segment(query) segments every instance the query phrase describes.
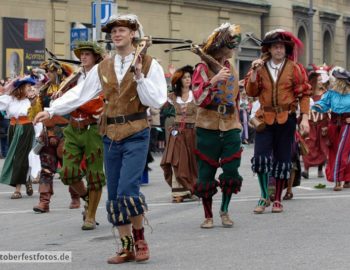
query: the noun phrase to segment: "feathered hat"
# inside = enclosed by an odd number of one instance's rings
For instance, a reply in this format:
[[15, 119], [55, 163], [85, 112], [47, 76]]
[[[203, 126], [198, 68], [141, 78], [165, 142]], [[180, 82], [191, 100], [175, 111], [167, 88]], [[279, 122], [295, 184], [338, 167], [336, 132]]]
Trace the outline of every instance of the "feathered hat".
[[51, 71], [56, 71], [58, 75], [64, 75], [67, 77], [71, 75], [74, 71], [74, 70], [73, 66], [65, 63], [62, 63], [56, 60], [52, 59], [44, 61], [40, 64], [40, 68], [44, 69], [46, 72]]
[[203, 51], [204, 52], [210, 55], [224, 47], [229, 47], [227, 48], [232, 49], [238, 47], [241, 40], [241, 36], [240, 27], [239, 25], [231, 24], [229, 22], [225, 22], [227, 23], [224, 23], [219, 27], [214, 30], [209, 36], [205, 42], [200, 45], [202, 47]]
[[106, 25], [102, 27], [102, 31], [110, 34], [113, 27], [118, 26], [127, 27], [136, 32], [136, 38], [140, 38], [144, 37], [143, 27], [142, 26], [138, 19], [138, 17], [134, 14], [124, 14], [126, 15], [122, 15], [116, 16], [118, 15], [112, 15]]
[[283, 29], [276, 29], [266, 33], [264, 39], [263, 39], [261, 44], [263, 53], [267, 53], [272, 44], [278, 43], [282, 43], [285, 44], [286, 50], [286, 54], [289, 59], [295, 61], [297, 60], [299, 54], [302, 52], [303, 48], [303, 44], [300, 39], [299, 39], [290, 32], [287, 31]]
[[103, 58], [104, 51], [102, 47], [99, 46], [96, 42], [90, 41], [76, 41], [76, 43], [74, 45], [74, 50], [73, 50], [76, 57], [80, 59], [82, 49], [83, 50], [87, 50], [92, 51], [97, 57], [98, 55], [97, 63], [99, 63]]
[[319, 75], [321, 77], [321, 81], [322, 83], [326, 83], [328, 82], [330, 77], [329, 76], [329, 72], [332, 68], [331, 66], [327, 66], [324, 62], [324, 64], [320, 66], [314, 65], [316, 64], [311, 64], [312, 69], [309, 73], [309, 78], [315, 76], [315, 75]]
[[190, 73], [191, 77], [193, 73], [193, 67], [189, 65], [187, 65], [183, 67], [176, 70], [172, 76], [171, 81], [172, 88], [173, 87], [177, 86], [176, 85], [179, 81], [183, 77], [185, 73]]
[[25, 77], [21, 79], [16, 80], [13, 84], [14, 89], [12, 90], [14, 90], [25, 84], [35, 85], [36, 84], [36, 80], [29, 76], [27, 77]]

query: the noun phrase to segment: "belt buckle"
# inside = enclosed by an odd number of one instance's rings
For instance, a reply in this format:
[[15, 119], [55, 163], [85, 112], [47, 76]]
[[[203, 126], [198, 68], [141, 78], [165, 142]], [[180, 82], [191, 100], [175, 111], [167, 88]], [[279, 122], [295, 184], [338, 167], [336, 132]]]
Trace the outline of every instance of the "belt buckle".
[[281, 106], [277, 106], [275, 107], [274, 108], [276, 113], [280, 113], [283, 112], [282, 107]]
[[[117, 116], [122, 118], [122, 122], [118, 124], [125, 124], [126, 122], [126, 120], [125, 115], [119, 115], [121, 116]], [[118, 122], [116, 121], [115, 121], [116, 123]]]
[[218, 104], [217, 112], [221, 114], [225, 114], [227, 110], [226, 105], [224, 105], [220, 104], [219, 106]]

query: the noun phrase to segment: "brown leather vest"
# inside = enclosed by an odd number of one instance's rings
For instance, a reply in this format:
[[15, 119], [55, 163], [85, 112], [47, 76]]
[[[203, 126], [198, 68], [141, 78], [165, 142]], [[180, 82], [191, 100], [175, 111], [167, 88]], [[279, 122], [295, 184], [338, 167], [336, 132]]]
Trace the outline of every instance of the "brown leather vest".
[[[242, 127], [239, 118], [239, 113], [237, 107], [236, 100], [239, 92], [238, 77], [237, 73], [231, 65], [231, 70], [232, 76], [224, 83], [220, 82], [218, 85], [219, 91], [212, 93], [212, 101], [210, 105], [216, 106], [221, 105], [232, 106], [234, 109], [234, 113], [228, 113], [224, 114], [214, 110], [210, 110], [202, 107], [198, 107], [196, 123], [197, 127], [213, 130], [227, 131], [234, 129], [242, 129]], [[208, 80], [210, 80], [215, 74], [208, 68]]]
[[[176, 98], [177, 98], [174, 93], [170, 93], [172, 94], [169, 94], [169, 98], [172, 100], [174, 108], [175, 108], [175, 122], [179, 123], [183, 121], [183, 122], [188, 123], [195, 123], [196, 119], [197, 109], [197, 107], [192, 100], [191, 102], [184, 104], [180, 104], [176, 102]], [[185, 110], [185, 114], [182, 113], [182, 107], [185, 106], [186, 108]]]
[[[123, 79], [119, 85], [115, 72], [114, 66], [115, 56], [104, 60], [98, 65], [98, 71], [104, 95], [104, 101], [105, 101], [103, 113], [100, 120], [100, 131], [101, 135], [105, 135], [112, 140], [119, 141], [132, 135], [148, 127], [148, 123], [147, 119], [142, 119], [133, 121], [129, 121], [123, 124], [111, 124], [107, 125], [107, 117], [114, 117], [132, 114], [142, 112], [146, 112], [147, 106], [142, 105], [137, 92], [137, 84], [133, 77], [134, 77], [134, 73], [127, 71]], [[152, 59], [149, 55], [144, 55], [142, 62], [142, 72], [146, 78], [151, 65]]]

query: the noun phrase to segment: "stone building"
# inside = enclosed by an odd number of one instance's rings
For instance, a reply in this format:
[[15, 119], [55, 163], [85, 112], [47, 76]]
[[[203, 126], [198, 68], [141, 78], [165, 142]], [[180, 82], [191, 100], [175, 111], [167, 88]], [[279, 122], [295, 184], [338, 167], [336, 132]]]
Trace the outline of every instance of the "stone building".
[[[289, 0], [118, 0], [114, 0], [116, 13], [134, 13], [138, 15], [144, 27], [146, 34], [156, 37], [165, 37], [191, 39], [196, 43], [200, 43], [210, 34], [213, 29], [225, 21], [240, 24], [243, 35], [242, 42], [235, 60], [241, 76], [245, 73], [253, 59], [259, 57], [259, 41], [267, 31], [276, 28], [283, 28], [296, 34], [305, 44], [305, 51], [300, 57], [300, 62], [307, 64], [311, 61], [317, 64], [323, 63], [340, 65], [350, 69], [350, 0], [301, 0], [297, 1]], [[1, 60], [0, 74], [5, 75], [6, 64], [4, 43], [8, 36], [4, 34], [4, 26], [5, 18], [23, 18], [29, 21], [42, 20], [44, 24], [44, 32], [45, 46], [61, 57], [71, 57], [70, 47], [71, 49], [70, 38], [71, 28], [83, 24], [89, 28], [91, 21], [91, 0], [0, 0], [0, 41]], [[189, 51], [165, 53], [165, 49], [171, 48], [171, 45], [154, 45], [149, 48], [150, 53], [160, 61], [166, 71], [169, 64], [179, 67], [186, 64], [195, 64], [200, 59]]]

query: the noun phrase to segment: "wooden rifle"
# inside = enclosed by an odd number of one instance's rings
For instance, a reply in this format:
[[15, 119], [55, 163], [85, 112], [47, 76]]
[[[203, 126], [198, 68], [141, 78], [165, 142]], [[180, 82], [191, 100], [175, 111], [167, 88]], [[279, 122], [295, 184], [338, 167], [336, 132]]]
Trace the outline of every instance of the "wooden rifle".
[[[162, 38], [156, 37], [146, 36], [142, 38], [135, 38], [134, 41], [136, 44], [136, 48], [134, 57], [132, 62], [130, 66], [130, 70], [131, 72], [135, 72], [135, 67], [138, 57], [143, 55], [146, 54], [148, 48], [153, 44], [182, 44], [186, 43], [189, 44], [193, 41], [189, 40], [180, 39], [168, 38]], [[110, 43], [114, 43], [113, 42], [112, 40], [98, 40], [98, 42]]]

